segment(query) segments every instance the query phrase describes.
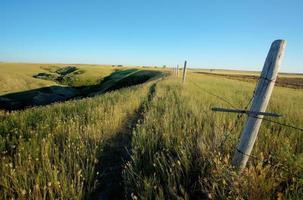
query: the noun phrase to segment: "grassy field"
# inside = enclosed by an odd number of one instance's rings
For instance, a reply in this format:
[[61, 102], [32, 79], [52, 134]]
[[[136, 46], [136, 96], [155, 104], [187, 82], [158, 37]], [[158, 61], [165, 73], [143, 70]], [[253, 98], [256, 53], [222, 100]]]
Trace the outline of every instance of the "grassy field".
[[[299, 89], [303, 89], [303, 75], [299, 74], [279, 74], [276, 81], [275, 82], [275, 86], [281, 87], [285, 87]], [[197, 71], [194, 73], [202, 74], [211, 75], [209, 76], [214, 76], [231, 79], [249, 82], [253, 82], [255, 83], [258, 81], [260, 74], [254, 73], [249, 74], [247, 73], [240, 73], [232, 74], [231, 72], [227, 72], [225, 73], [221, 71], [219, 73], [213, 72]]]
[[[99, 94], [124, 87], [139, 84], [144, 82], [161, 72], [154, 70], [143, 70], [139, 68], [112, 67], [108, 66], [77, 65], [73, 66], [69, 65], [37, 65], [31, 66], [29, 71], [26, 70], [28, 66], [21, 64], [8, 64], [8, 66], [4, 65], [0, 69], [4, 70], [3, 76], [10, 77], [15, 76], [20, 78], [18, 80], [21, 85], [15, 84], [16, 82], [9, 78], [2, 81], [7, 93], [0, 96], [0, 109], [13, 110], [19, 110], [35, 106], [46, 105], [56, 102], [60, 102], [78, 98], [82, 98]], [[8, 90], [6, 86], [11, 84], [16, 85]], [[21, 88], [28, 88], [22, 91]], [[27, 84], [29, 81], [31, 84]]]
[[[55, 64], [51, 65], [47, 64], [30, 64], [8, 63], [0, 63], [0, 95], [8, 93], [29, 90], [44, 87], [56, 85], [63, 85], [51, 80], [47, 80], [39, 79], [32, 77], [36, 74], [41, 73], [47, 73], [54, 72], [56, 69], [65, 67], [69, 65], [63, 64]], [[100, 80], [114, 71], [115, 68], [107, 66], [89, 65], [70, 65], [77, 67], [81, 73], [77, 74], [73, 74], [73, 79], [70, 84], [74, 86], [92, 85], [98, 83], [96, 82]]]
[[[212, 107], [231, 107], [217, 96], [223, 97], [238, 108], [245, 108], [255, 88], [254, 83], [195, 73], [197, 70], [189, 70], [186, 83], [182, 85], [180, 77], [170, 76], [159, 79], [155, 78], [136, 86], [129, 85], [130, 81], [151, 73], [142, 69], [110, 75], [113, 71], [113, 67], [95, 67], [95, 71], [100, 70], [100, 75], [89, 75], [90, 72], [78, 74], [82, 77], [77, 86], [94, 85], [94, 81], [102, 79], [104, 84], [100, 89], [101, 93], [95, 92], [95, 96], [2, 114], [0, 124], [0, 194], [2, 199], [18, 198], [29, 199], [86, 199], [90, 198], [105, 199], [122, 198], [131, 199], [300, 199], [303, 195], [303, 132], [266, 121], [263, 121], [252, 155], [256, 156], [250, 159], [247, 168], [241, 172], [237, 172], [231, 165], [231, 159], [247, 116], [237, 119], [236, 114], [218, 113], [210, 111]], [[276, 86], [267, 111], [281, 113], [283, 117], [275, 120], [301, 127], [303, 123], [303, 90]], [[11, 86], [9, 80], [1, 91], [12, 92], [26, 90], [29, 85], [23, 85], [18, 88]], [[61, 84], [55, 81], [49, 81], [33, 78], [34, 85], [31, 89], [47, 86], [38, 84]], [[30, 81], [33, 74], [41, 73], [41, 68], [38, 64], [27, 76]], [[43, 72], [50, 72], [46, 64]], [[109, 92], [105, 92], [111, 87], [116, 90]], [[132, 73], [138, 75], [128, 79]], [[121, 89], [120, 85], [129, 86]], [[2, 66], [3, 71], [8, 69]]]
[[[260, 75], [260, 71], [252, 71], [234, 70], [216, 69], [192, 69], [192, 71], [197, 72], [201, 72], [214, 73], [219, 74], [236, 75]], [[281, 72], [277, 75], [280, 77], [281, 77], [288, 78], [286, 77], [293, 78], [303, 78], [303, 73], [291, 73]]]
[[150, 83], [143, 86], [136, 86], [128, 89], [128, 88], [87, 99], [70, 101], [65, 103], [51, 105], [46, 107], [28, 109], [24, 111], [12, 113], [2, 119], [0, 125], [0, 149], [1, 147], [0, 179], [1, 195], [2, 199], [14, 197], [29, 199], [47, 199], [51, 198], [68, 199], [80, 199], [89, 195], [94, 189], [97, 181], [96, 176], [97, 172], [95, 169], [98, 163], [98, 159], [103, 147], [108, 139], [114, 136], [124, 128], [126, 128], [129, 116], [133, 114], [147, 97]]
[[[234, 152], [244, 121], [244, 117], [236, 127], [236, 116], [232, 114], [213, 113], [210, 107], [230, 107], [224, 102], [209, 93], [216, 94], [227, 99], [233, 104], [241, 108], [246, 105], [252, 94], [254, 85], [249, 83], [242, 83], [238, 81], [203, 75], [198, 75], [193, 73], [188, 75], [188, 81], [184, 86], [180, 86], [180, 80], [171, 79], [164, 81], [158, 85], [156, 98], [150, 106], [143, 123], [135, 131], [132, 146], [133, 150], [132, 159], [127, 166], [125, 176], [129, 196], [135, 196], [139, 199], [159, 199], [168, 198], [172, 199], [179, 198], [186, 199], [204, 196], [215, 199], [273, 199], [283, 197], [287, 199], [300, 199], [303, 194], [302, 180], [303, 176], [303, 139], [302, 132], [279, 126], [264, 121], [253, 153], [259, 160], [250, 159], [248, 166], [239, 176], [231, 166], [231, 158]], [[277, 112], [283, 114], [282, 122], [287, 121], [297, 126], [303, 125], [302, 116], [303, 106], [302, 108], [303, 92], [299, 90], [280, 88], [275, 89], [268, 111]], [[262, 161], [271, 162], [267, 164]]]

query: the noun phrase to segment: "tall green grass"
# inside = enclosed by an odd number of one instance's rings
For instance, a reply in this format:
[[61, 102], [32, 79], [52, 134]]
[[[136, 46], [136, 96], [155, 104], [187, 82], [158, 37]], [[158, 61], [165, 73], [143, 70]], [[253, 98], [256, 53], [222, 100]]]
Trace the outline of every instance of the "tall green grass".
[[[300, 199], [303, 195], [303, 137], [302, 132], [268, 122], [264, 120], [252, 153], [257, 159], [250, 158], [246, 169], [238, 173], [231, 165], [231, 158], [238, 143], [241, 131], [246, 119], [244, 115], [236, 124], [236, 114], [211, 112], [211, 107], [231, 107], [217, 96], [223, 97], [237, 107], [241, 108], [245, 107], [253, 92], [255, 84], [197, 74], [189, 72], [186, 83], [182, 85], [181, 80], [171, 77], [157, 83], [154, 97], [149, 104], [145, 104], [151, 82], [89, 98], [61, 103], [10, 113], [0, 113], [0, 199], [52, 199], [86, 199], [97, 186], [96, 178], [98, 173], [96, 166], [103, 164], [98, 159], [109, 140], [127, 126], [140, 105], [145, 105], [143, 120], [134, 129], [131, 148], [131, 159], [124, 167], [123, 177], [127, 199], [192, 199], [199, 198], [224, 199]], [[280, 113], [284, 116], [278, 121], [300, 127], [303, 123], [302, 112], [303, 92], [300, 90], [276, 87], [273, 94], [267, 111]]]
[[0, 163], [0, 199], [79, 199], [86, 198], [95, 189], [97, 172], [95, 166], [100, 164], [98, 158], [107, 140], [119, 132], [126, 126], [130, 116], [138, 109], [142, 102], [146, 99], [150, 83], [121, 90], [90, 98], [51, 105], [44, 107], [40, 107], [12, 113], [3, 117], [0, 123], [0, 150], [1, 154]]
[[[135, 130], [132, 145], [132, 160], [127, 164], [124, 174], [124, 180], [128, 197], [134, 199], [186, 199], [207, 197], [211, 199], [273, 199], [277, 198], [294, 199], [300, 199], [303, 195], [303, 136], [301, 132], [264, 121], [252, 154], [259, 159], [251, 158], [246, 169], [239, 173], [231, 166], [231, 159], [238, 141], [245, 119], [241, 118], [236, 127], [236, 115], [224, 113], [215, 113], [210, 110], [213, 106], [224, 107], [230, 107], [227, 103], [210, 93], [219, 95], [240, 108], [245, 107], [251, 96], [254, 88], [253, 84], [193, 74], [189, 74], [187, 82], [182, 86], [180, 80], [172, 79], [164, 81], [156, 87], [157, 96], [149, 107], [142, 124]], [[302, 106], [303, 94], [301, 90], [286, 89], [277, 87], [274, 91], [268, 110], [269, 111], [281, 113], [284, 117], [278, 121], [283, 122], [287, 121], [296, 126], [303, 124], [302, 114], [303, 110]]]

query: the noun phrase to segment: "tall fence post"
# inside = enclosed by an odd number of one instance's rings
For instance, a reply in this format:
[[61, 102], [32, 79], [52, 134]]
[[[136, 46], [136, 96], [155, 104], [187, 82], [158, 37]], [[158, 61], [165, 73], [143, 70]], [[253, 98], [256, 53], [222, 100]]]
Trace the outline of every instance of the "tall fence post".
[[259, 80], [257, 84], [251, 108], [250, 107], [251, 114], [248, 114], [248, 118], [245, 125], [240, 138], [240, 141], [237, 147], [233, 158], [232, 163], [236, 168], [241, 169], [245, 167], [250, 155], [257, 137], [258, 132], [260, 128], [263, 116], [264, 115], [258, 115], [253, 113], [260, 112], [265, 112], [267, 106], [270, 99], [275, 82], [284, 54], [285, 47], [287, 42], [283, 40], [275, 40], [272, 44], [264, 64], [262, 72]]
[[179, 65], [177, 65], [176, 70], [177, 70], [176, 72], [177, 78], [179, 75]]
[[182, 83], [184, 83], [186, 79], [186, 70], [187, 62], [185, 59], [183, 71]]

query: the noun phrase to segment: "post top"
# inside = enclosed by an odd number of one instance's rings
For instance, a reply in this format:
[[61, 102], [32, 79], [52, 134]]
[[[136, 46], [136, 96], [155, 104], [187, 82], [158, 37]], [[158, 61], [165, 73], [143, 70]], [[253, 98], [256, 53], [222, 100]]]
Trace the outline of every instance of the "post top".
[[286, 40], [280, 39], [278, 39], [272, 42], [273, 46], [275, 43], [275, 45], [284, 44], [286, 43]]
[[279, 42], [277, 41], [281, 42], [284, 41], [285, 43], [285, 40], [283, 39], [278, 39], [273, 42]]

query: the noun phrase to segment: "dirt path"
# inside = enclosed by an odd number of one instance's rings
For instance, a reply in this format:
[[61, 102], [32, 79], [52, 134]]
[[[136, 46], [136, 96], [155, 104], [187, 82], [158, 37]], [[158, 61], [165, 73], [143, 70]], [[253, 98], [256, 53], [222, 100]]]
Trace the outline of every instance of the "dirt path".
[[147, 105], [151, 102], [155, 94], [155, 88], [157, 83], [153, 83], [150, 87], [148, 94], [147, 100], [142, 103], [139, 108], [125, 125], [125, 129], [108, 140], [99, 159], [100, 167], [97, 166], [99, 173], [98, 179], [100, 184], [100, 186], [92, 195], [91, 199], [98, 199], [102, 200], [111, 199], [125, 199], [124, 190], [123, 180], [122, 175], [123, 167], [126, 162], [130, 160], [131, 145], [132, 133], [136, 126], [142, 122]]

